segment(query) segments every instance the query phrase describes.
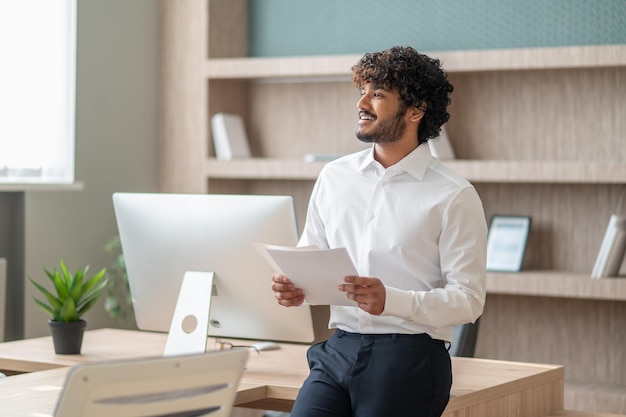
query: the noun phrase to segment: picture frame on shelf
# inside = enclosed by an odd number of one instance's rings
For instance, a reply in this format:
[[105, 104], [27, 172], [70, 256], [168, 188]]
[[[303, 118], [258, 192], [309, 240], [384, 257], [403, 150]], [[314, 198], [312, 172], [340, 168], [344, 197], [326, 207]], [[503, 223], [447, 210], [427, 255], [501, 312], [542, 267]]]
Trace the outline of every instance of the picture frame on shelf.
[[531, 216], [501, 215], [493, 215], [490, 220], [487, 243], [487, 262], [486, 267], [487, 271], [498, 272], [517, 272], [521, 271], [527, 245], [528, 237], [530, 230], [531, 220]]

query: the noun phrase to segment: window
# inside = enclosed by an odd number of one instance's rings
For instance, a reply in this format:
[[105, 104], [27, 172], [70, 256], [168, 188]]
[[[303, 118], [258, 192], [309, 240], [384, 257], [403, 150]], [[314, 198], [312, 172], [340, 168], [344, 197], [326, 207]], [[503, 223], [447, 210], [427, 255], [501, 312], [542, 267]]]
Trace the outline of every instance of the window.
[[76, 56], [76, 0], [1, 0], [0, 5], [0, 96], [0, 183], [47, 183], [62, 184], [74, 182], [75, 92]]

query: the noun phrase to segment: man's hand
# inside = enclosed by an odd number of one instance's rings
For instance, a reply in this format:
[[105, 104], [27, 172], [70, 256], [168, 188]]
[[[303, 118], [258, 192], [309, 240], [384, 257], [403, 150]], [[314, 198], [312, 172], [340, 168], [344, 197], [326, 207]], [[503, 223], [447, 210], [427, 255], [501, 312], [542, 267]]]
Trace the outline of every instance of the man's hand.
[[359, 308], [373, 315], [379, 315], [384, 311], [386, 296], [386, 290], [381, 280], [377, 278], [353, 276], [345, 276], [344, 283], [339, 285], [339, 290], [346, 292], [347, 298], [356, 302]]
[[295, 286], [289, 279], [289, 278], [281, 274], [276, 273], [272, 277], [273, 282], [272, 287], [275, 297], [280, 305], [288, 307], [301, 305], [304, 301], [305, 297], [303, 290], [295, 287]]

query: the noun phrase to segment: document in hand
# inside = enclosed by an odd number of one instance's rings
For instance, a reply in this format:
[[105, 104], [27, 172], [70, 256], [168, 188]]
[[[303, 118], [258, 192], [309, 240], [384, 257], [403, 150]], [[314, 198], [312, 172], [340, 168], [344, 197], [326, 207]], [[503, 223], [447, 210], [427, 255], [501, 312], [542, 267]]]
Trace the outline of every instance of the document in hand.
[[288, 277], [295, 285], [303, 290], [305, 294], [305, 303], [312, 305], [333, 305], [356, 306], [354, 302], [346, 298], [346, 294], [338, 289], [338, 285], [342, 283], [345, 276], [358, 274], [345, 248], [327, 249], [320, 249], [316, 247], [289, 247], [259, 244], [257, 247], [262, 255], [275, 271]]

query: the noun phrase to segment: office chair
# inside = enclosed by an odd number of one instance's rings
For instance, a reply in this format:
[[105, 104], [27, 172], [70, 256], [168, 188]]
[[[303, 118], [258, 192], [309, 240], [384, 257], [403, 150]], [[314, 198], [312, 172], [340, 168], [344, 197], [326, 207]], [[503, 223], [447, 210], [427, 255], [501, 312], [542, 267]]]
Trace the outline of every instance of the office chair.
[[453, 331], [453, 339], [449, 350], [450, 356], [465, 357], [474, 357], [480, 318], [473, 323], [470, 323], [462, 325], [454, 326]]

